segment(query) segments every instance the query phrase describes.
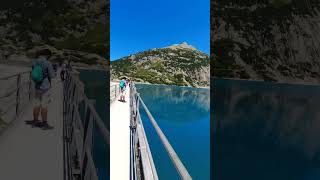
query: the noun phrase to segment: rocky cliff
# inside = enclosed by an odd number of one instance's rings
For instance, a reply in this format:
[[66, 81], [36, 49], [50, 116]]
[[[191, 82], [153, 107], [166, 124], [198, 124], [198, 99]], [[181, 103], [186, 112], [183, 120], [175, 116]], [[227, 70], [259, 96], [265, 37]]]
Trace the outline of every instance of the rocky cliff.
[[182, 43], [163, 48], [158, 48], [149, 50], [128, 56], [115, 61], [112, 61], [110, 66], [111, 70], [111, 79], [118, 79], [122, 76], [126, 76], [135, 81], [162, 84], [168, 84], [184, 86], [201, 87], [209, 87], [209, 80], [210, 68], [208, 55], [194, 48], [186, 43]]
[[308, 0], [304, 1], [296, 0], [269, 0], [247, 1], [223, 0], [223, 1], [211, 1], [211, 36], [211, 49], [213, 64], [213, 76], [219, 77], [249, 79], [283, 82], [310, 83], [316, 84], [320, 83], [320, 38], [319, 34], [320, 30], [320, 1], [314, 0]]
[[37, 51], [47, 47], [53, 51], [52, 61], [58, 61], [69, 60], [86, 65], [97, 65], [106, 66], [109, 55], [108, 48], [109, 50], [109, 18], [107, 18], [109, 13], [108, 2], [103, 0], [92, 0], [88, 1], [82, 0], [49, 0], [45, 1], [39, 0], [10, 0], [12, 1], [0, 2], [0, 59], [9, 61], [20, 60], [29, 61]]

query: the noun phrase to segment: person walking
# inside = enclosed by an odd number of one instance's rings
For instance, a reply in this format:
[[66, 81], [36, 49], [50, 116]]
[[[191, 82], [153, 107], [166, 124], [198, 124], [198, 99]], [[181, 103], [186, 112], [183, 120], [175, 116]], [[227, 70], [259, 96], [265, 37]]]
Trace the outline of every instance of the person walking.
[[[53, 79], [55, 75], [52, 65], [48, 60], [51, 56], [51, 51], [48, 49], [43, 49], [45, 50], [39, 52], [38, 58], [33, 61], [32, 66], [32, 71], [31, 75], [35, 85], [35, 97], [33, 109], [33, 121], [30, 123], [34, 126], [40, 127], [44, 130], [50, 129], [54, 128], [49, 125], [47, 120], [48, 114], [48, 106], [51, 100], [51, 96], [50, 92], [51, 86], [51, 79]], [[42, 122], [38, 119], [39, 115], [40, 114], [41, 114]]]
[[120, 89], [120, 94], [121, 92], [120, 96], [120, 100], [118, 101], [123, 102], [127, 102], [125, 101], [125, 97], [126, 83], [125, 78], [122, 78], [120, 81], [119, 85]]

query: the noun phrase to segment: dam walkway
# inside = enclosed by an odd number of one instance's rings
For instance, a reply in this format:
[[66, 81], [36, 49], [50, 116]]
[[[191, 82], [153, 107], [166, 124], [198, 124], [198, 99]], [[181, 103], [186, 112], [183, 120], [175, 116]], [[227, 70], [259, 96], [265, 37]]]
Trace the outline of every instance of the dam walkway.
[[12, 75], [0, 76], [1, 89], [0, 90], [0, 179], [15, 180], [27, 179], [40, 180], [99, 180], [99, 171], [110, 171], [101, 167], [97, 168], [94, 158], [94, 143], [98, 137], [106, 145], [104, 146], [109, 147], [109, 131], [97, 113], [92, 102], [88, 99], [84, 93], [84, 86], [79, 79], [79, 73], [74, 70], [66, 72], [66, 78], [63, 82], [58, 76], [51, 81], [52, 87], [49, 92], [51, 99], [48, 106], [48, 122], [52, 129], [46, 130], [28, 124], [26, 121], [33, 120], [33, 116], [32, 111], [34, 99], [34, 85], [30, 77], [30, 71], [25, 71]]
[[[32, 110], [33, 109], [31, 96], [34, 94], [27, 94], [30, 98], [30, 104], [27, 104], [23, 107], [17, 107], [22, 109], [18, 109], [19, 113], [14, 122], [8, 123], [8, 127], [4, 130], [0, 137], [0, 179], [9, 179], [13, 180], [26, 179], [45, 179], [52, 180], [63, 179], [63, 131], [62, 133], [63, 127], [63, 93], [62, 82], [55, 79], [52, 82], [53, 87], [49, 92], [52, 97], [52, 101], [48, 107], [49, 111], [48, 122], [53, 128], [52, 130], [44, 131], [39, 128], [33, 128], [25, 123], [25, 121], [33, 120]], [[3, 103], [1, 107], [5, 107]]]
[[118, 100], [121, 93], [118, 82], [111, 82], [110, 87], [110, 133], [110, 138], [111, 146], [110, 155], [111, 159], [110, 163], [111, 171], [110, 170], [111, 179], [123, 179], [138, 180], [142, 179], [151, 180], [157, 180], [159, 179], [156, 167], [151, 150], [141, 117], [140, 111], [145, 111], [148, 117], [148, 118], [160, 139], [181, 179], [186, 180], [191, 180], [192, 178], [159, 126], [140, 96], [134, 83], [130, 83], [125, 89], [125, 98], [126, 102], [122, 102]]

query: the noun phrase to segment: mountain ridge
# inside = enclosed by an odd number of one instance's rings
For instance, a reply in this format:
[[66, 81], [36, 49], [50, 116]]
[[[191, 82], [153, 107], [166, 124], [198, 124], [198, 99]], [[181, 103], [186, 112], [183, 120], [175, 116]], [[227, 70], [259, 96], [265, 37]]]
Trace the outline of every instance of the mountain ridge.
[[216, 28], [211, 29], [212, 36], [211, 41], [212, 48], [211, 55], [213, 63], [213, 76], [217, 77], [241, 79], [259, 80], [288, 83], [311, 84], [320, 84], [320, 37], [317, 32], [320, 30], [320, 2], [312, 0], [302, 2], [297, 0], [260, 0], [255, 2], [227, 0], [219, 3], [214, 1], [211, 3], [212, 11], [217, 12], [211, 15], [211, 26]]
[[119, 79], [122, 76], [126, 76], [135, 81], [139, 82], [159, 84], [164, 84], [195, 87], [209, 87], [209, 73], [210, 69], [209, 60], [209, 56], [184, 42], [180, 44], [175, 44], [161, 48], [156, 48], [150, 49], [126, 56], [111, 62], [110, 64], [111, 80]]

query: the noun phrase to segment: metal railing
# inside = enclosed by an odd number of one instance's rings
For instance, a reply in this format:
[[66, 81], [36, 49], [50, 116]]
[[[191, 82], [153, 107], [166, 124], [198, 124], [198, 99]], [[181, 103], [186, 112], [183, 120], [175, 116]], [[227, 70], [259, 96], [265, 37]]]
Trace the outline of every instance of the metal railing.
[[119, 85], [115, 84], [116, 85], [111, 85], [110, 88], [110, 104], [116, 100], [120, 93], [120, 89]]
[[0, 113], [0, 119], [4, 120], [6, 123], [10, 123], [15, 120], [16, 120], [24, 108], [23, 107], [27, 105], [32, 99], [33, 97], [34, 87], [33, 82], [31, 79], [31, 71], [26, 71], [24, 72], [18, 73], [13, 75], [2, 77], [0, 77], [1, 88], [0, 91], [0, 102], [1, 106]]
[[131, 172], [130, 176], [132, 180], [143, 179], [158, 180], [158, 176], [156, 170], [146, 136], [141, 118], [140, 111], [140, 102], [143, 109], [146, 113], [148, 117], [156, 131], [168, 154], [171, 160], [180, 176], [181, 179], [186, 180], [190, 180], [192, 179], [190, 175], [178, 156], [166, 137], [160, 128], [145, 104], [139, 95], [133, 82], [131, 85], [130, 94], [131, 123], [130, 127], [131, 127], [130, 139], [131, 155], [130, 153]]
[[65, 173], [64, 180], [98, 180], [98, 174], [93, 157], [93, 150], [95, 137], [94, 133], [100, 132], [102, 134], [103, 142], [106, 146], [110, 146], [109, 137], [109, 131], [102, 120], [99, 116], [94, 107], [84, 92], [84, 85], [80, 80], [77, 72], [73, 71], [71, 72], [67, 72], [65, 81], [64, 82], [64, 90], [63, 94], [64, 98], [63, 102], [64, 134], [64, 167]]

